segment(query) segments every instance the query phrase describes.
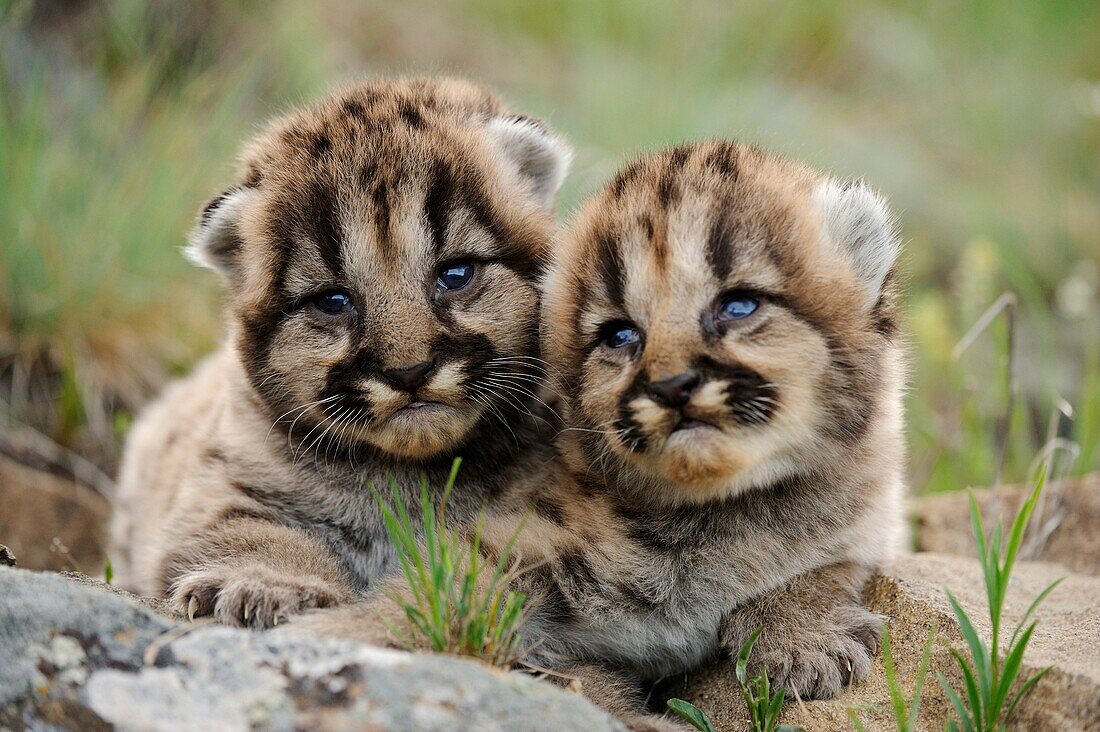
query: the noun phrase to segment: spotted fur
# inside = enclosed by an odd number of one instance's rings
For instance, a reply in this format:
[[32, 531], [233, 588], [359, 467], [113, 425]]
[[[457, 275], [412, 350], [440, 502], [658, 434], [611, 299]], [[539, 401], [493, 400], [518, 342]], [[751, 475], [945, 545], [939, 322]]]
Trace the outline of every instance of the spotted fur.
[[[538, 434], [551, 419], [539, 395], [546, 369], [538, 353], [539, 281], [554, 234], [553, 199], [570, 157], [566, 145], [541, 122], [509, 113], [487, 90], [461, 80], [373, 80], [337, 91], [316, 105], [275, 120], [244, 148], [237, 183], [204, 206], [188, 252], [192, 259], [221, 273], [228, 285], [228, 340], [222, 349], [187, 379], [171, 387], [134, 427], [127, 447], [111, 550], [122, 581], [148, 594], [168, 594], [180, 608], [238, 623], [266, 626], [295, 610], [347, 600], [388, 567], [392, 557], [368, 486], [384, 489], [391, 474], [401, 490], [415, 491], [422, 477], [440, 487], [455, 455], [467, 457], [467, 479], [453, 504], [458, 516], [469, 515], [545, 458], [547, 440]], [[458, 261], [471, 263], [473, 276], [460, 291], [441, 287], [440, 272]], [[334, 314], [322, 311], [318, 298], [326, 292], [341, 292], [346, 306]]]
[[[648, 682], [691, 669], [717, 656], [733, 654], [757, 627], [764, 628], [753, 662], [769, 669], [774, 682], [803, 698], [826, 698], [867, 673], [880, 620], [861, 605], [860, 588], [876, 566], [903, 544], [902, 356], [895, 325], [897, 235], [882, 200], [859, 184], [844, 187], [803, 166], [733, 142], [705, 142], [642, 157], [629, 165], [579, 211], [548, 278], [543, 304], [546, 349], [568, 401], [567, 426], [558, 439], [559, 460], [528, 499], [534, 511], [516, 542], [517, 586], [533, 599], [524, 631], [533, 663], [567, 671], [574, 664], [599, 664]], [[383, 633], [370, 618], [387, 611], [387, 598], [301, 620], [304, 629], [376, 639]], [[485, 527], [489, 558], [505, 547], [524, 516], [498, 509]], [[729, 293], [749, 293], [760, 306], [737, 322], [718, 316]], [[625, 324], [635, 326], [642, 336], [636, 348], [610, 348], [607, 333]]]

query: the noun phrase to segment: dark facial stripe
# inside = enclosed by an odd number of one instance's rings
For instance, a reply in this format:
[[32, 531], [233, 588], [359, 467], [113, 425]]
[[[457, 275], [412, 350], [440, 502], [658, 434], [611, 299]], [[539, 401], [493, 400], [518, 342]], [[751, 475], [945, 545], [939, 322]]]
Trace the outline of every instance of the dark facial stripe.
[[299, 222], [303, 232], [311, 238], [317, 247], [322, 260], [334, 277], [338, 277], [342, 271], [342, 235], [335, 203], [329, 187], [320, 182], [313, 182], [307, 195], [307, 203], [304, 209], [299, 212]]
[[691, 146], [678, 146], [671, 151], [666, 165], [662, 173], [657, 190], [658, 203], [663, 208], [668, 208], [680, 195], [679, 178], [680, 173], [690, 157], [692, 150]]
[[454, 195], [454, 182], [452, 172], [447, 164], [441, 161], [434, 165], [431, 174], [431, 178], [424, 203], [424, 211], [435, 252], [437, 256], [443, 251], [446, 241], [446, 231], [449, 223], [451, 202]]
[[705, 375], [707, 379], [726, 383], [726, 403], [735, 419], [743, 425], [764, 425], [772, 419], [778, 403], [778, 391], [774, 385], [753, 369], [737, 364], [726, 365], [704, 355], [694, 360], [693, 367]]
[[613, 305], [619, 308], [625, 308], [625, 273], [621, 254], [614, 236], [609, 232], [603, 232], [597, 242], [596, 257], [597, 272]]
[[704, 161], [704, 166], [719, 176], [734, 184], [739, 176], [739, 160], [736, 145], [727, 142], [716, 144], [707, 154]]
[[878, 353], [860, 352], [854, 353], [835, 337], [824, 334], [831, 356], [831, 369], [828, 377], [819, 390], [819, 394], [829, 415], [826, 430], [835, 439], [845, 444], [851, 444], [862, 438], [869, 428], [881, 387], [881, 381], [874, 376], [881, 367], [881, 360]]
[[329, 369], [325, 387], [321, 395], [323, 397], [343, 393], [350, 395], [358, 395], [360, 391], [357, 385], [364, 377], [377, 373], [382, 367], [382, 361], [372, 349], [363, 347]]
[[[388, 251], [391, 237], [391, 208], [390, 199], [391, 191], [385, 180], [378, 178], [372, 190], [372, 202], [374, 215], [377, 245], [382, 252]], [[366, 167], [363, 175], [366, 177]]]
[[727, 207], [727, 201], [723, 198], [718, 198], [712, 208], [712, 220], [706, 244], [706, 257], [716, 280], [720, 283], [724, 283], [731, 273], [734, 256], [732, 245], [733, 236], [730, 213]]
[[419, 110], [407, 100], [403, 100], [400, 105], [398, 111], [400, 116], [409, 127], [413, 129], [421, 129], [424, 125], [424, 120]]
[[488, 185], [481, 171], [466, 170], [459, 180], [446, 162], [440, 161], [433, 168], [429, 189], [425, 198], [424, 209], [436, 256], [441, 256], [446, 244], [446, 234], [452, 211], [459, 207], [466, 209], [477, 224], [489, 234], [497, 250], [495, 259], [530, 282], [540, 277], [547, 264], [543, 256], [549, 243], [533, 237], [535, 232], [512, 229], [505, 222], [488, 192]]
[[488, 184], [481, 171], [469, 171], [464, 177], [461, 193], [462, 205], [467, 208], [479, 226], [489, 233], [494, 243], [497, 254], [496, 259], [528, 281], [533, 281], [541, 276], [546, 264], [544, 255], [548, 242], [533, 238], [534, 232], [510, 228], [498, 210], [496, 204], [488, 194]]
[[267, 380], [268, 357], [279, 326], [290, 315], [286, 305], [285, 280], [293, 247], [292, 240], [284, 231], [281, 223], [273, 223], [268, 233], [277, 253], [270, 276], [270, 285], [266, 294], [264, 308], [246, 312], [241, 315], [242, 331], [239, 352], [252, 387], [267, 400], [279, 401], [276, 396], [276, 385]]
[[643, 452], [648, 449], [648, 441], [642, 430], [642, 426], [635, 418], [629, 405], [639, 394], [643, 393], [648, 380], [644, 374], [639, 373], [631, 385], [620, 398], [618, 418], [615, 424], [615, 428], [620, 431], [620, 437], [627, 449], [633, 452]]
[[640, 172], [642, 167], [640, 161], [636, 161], [629, 164], [617, 174], [610, 184], [610, 190], [613, 197], [617, 199], [621, 197], [628, 186], [636, 179]]

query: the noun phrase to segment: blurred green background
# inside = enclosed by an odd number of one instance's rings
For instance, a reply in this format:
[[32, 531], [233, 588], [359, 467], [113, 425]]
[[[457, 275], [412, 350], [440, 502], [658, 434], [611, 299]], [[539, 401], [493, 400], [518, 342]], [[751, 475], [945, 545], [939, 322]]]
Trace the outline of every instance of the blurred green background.
[[[0, 427], [30, 426], [113, 471], [122, 436], [133, 414], [166, 379], [183, 372], [219, 338], [218, 293], [212, 274], [189, 267], [178, 251], [200, 205], [229, 181], [236, 148], [264, 119], [352, 78], [383, 73], [451, 73], [471, 76], [497, 89], [516, 108], [543, 117], [572, 140], [579, 152], [561, 204], [564, 216], [629, 155], [692, 137], [736, 137], [801, 159], [844, 176], [863, 176], [892, 199], [907, 238], [907, 309], [912, 371], [908, 408], [912, 486], [921, 493], [994, 482], [1005, 450], [1004, 479], [1023, 480], [1037, 454], [1059, 445], [1060, 471], [1079, 473], [1097, 469], [1100, 408], [1100, 3], [1087, 0], [936, 2], [516, 2], [497, 0], [373, 2], [0, 1]], [[1017, 308], [992, 320], [965, 353], [952, 353], [960, 339], [1004, 292], [1015, 293]]]

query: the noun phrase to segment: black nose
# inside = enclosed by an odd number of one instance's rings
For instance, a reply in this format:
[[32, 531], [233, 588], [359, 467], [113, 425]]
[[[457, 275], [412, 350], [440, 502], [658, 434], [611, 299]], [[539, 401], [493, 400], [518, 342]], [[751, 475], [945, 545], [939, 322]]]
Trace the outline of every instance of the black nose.
[[435, 367], [435, 359], [411, 365], [392, 368], [382, 370], [382, 375], [387, 382], [396, 389], [414, 393], [425, 384]]
[[647, 389], [656, 401], [671, 407], [681, 407], [688, 402], [694, 390], [700, 382], [700, 375], [695, 372], [687, 372], [661, 381], [650, 383]]

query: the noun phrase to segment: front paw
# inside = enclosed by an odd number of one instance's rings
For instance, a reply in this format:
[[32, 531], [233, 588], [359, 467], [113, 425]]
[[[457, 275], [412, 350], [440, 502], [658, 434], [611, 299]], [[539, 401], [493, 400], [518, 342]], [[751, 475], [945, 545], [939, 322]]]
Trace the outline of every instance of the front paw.
[[259, 564], [233, 567], [217, 567], [191, 572], [182, 576], [175, 584], [169, 598], [177, 610], [192, 619], [209, 616], [225, 624], [262, 629], [274, 627], [291, 615], [312, 609], [332, 606], [351, 599], [351, 593], [346, 589], [317, 577], [306, 575], [296, 577], [280, 574]]
[[808, 618], [801, 625], [770, 628], [766, 625], [751, 655], [750, 668], [766, 670], [771, 684], [786, 691], [787, 697], [805, 700], [822, 700], [836, 698], [847, 685], [863, 680], [870, 672], [882, 621], [881, 617], [859, 606], [841, 606], [824, 616]]

